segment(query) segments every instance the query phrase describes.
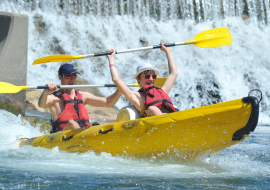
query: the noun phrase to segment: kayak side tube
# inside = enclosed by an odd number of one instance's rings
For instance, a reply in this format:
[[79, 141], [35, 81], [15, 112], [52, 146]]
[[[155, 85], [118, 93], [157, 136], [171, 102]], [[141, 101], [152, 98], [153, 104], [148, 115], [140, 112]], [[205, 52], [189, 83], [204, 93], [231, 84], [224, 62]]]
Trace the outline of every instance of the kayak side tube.
[[243, 136], [248, 135], [255, 130], [256, 127], [258, 122], [259, 112], [259, 104], [258, 99], [252, 96], [249, 96], [247, 97], [242, 98], [242, 101], [246, 103], [251, 104], [252, 108], [251, 114], [249, 119], [248, 122], [245, 127], [242, 128], [235, 132], [232, 138], [232, 141], [240, 141], [245, 137]]

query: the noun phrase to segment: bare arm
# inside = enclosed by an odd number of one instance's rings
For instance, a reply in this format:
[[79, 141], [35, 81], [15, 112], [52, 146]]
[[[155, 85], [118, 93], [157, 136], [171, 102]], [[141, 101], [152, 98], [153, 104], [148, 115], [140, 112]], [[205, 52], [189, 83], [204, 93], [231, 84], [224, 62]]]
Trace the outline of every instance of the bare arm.
[[162, 42], [160, 43], [162, 47], [160, 49], [165, 52], [168, 60], [169, 73], [169, 77], [168, 75], [167, 79], [162, 87], [162, 90], [168, 94], [173, 86], [174, 83], [178, 74], [175, 62], [174, 61], [171, 51], [169, 47], [165, 47], [166, 43], [162, 43]]
[[110, 107], [114, 106], [116, 102], [117, 102], [121, 95], [121, 93], [117, 90], [115, 93], [105, 98], [106, 97], [99, 97], [92, 94], [88, 92], [81, 92], [83, 96], [84, 102], [84, 103], [92, 106], [101, 107]]
[[111, 55], [107, 55], [109, 62], [110, 66], [110, 70], [112, 78], [112, 80], [117, 87], [120, 92], [124, 94], [124, 95], [130, 102], [134, 104], [135, 107], [140, 107], [140, 105], [139, 96], [140, 96], [138, 92], [131, 91], [128, 87], [127, 87], [125, 82], [121, 80], [116, 66], [114, 56], [115, 58], [115, 52], [113, 49], [108, 51], [113, 53]]
[[45, 85], [47, 85], [49, 89], [45, 89], [40, 97], [38, 102], [38, 106], [45, 109], [46, 108], [48, 108], [52, 106], [54, 100], [54, 96], [53, 95], [49, 95], [53, 92], [58, 90], [58, 89], [54, 83], [48, 83]]

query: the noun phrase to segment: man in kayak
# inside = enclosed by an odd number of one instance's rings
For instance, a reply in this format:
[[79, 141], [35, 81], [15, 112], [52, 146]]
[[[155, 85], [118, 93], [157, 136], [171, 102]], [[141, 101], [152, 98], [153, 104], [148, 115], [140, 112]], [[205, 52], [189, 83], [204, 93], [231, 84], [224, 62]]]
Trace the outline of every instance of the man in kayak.
[[[74, 89], [58, 89], [55, 83], [47, 83], [48, 89], [45, 89], [39, 99], [38, 105], [42, 108], [48, 108], [51, 114], [52, 120], [51, 119], [52, 128], [52, 132], [55, 132], [63, 130], [76, 129], [83, 127], [90, 127], [89, 116], [84, 104], [88, 104], [92, 106], [103, 107], [111, 107], [115, 105], [119, 98], [121, 94], [118, 90], [113, 94], [106, 98], [104, 97], [99, 97], [87, 92], [82, 91], [80, 92]], [[73, 85], [76, 80], [77, 74], [80, 74], [73, 65], [67, 63], [60, 66], [58, 73], [59, 80], [61, 81], [61, 85]]]
[[160, 42], [161, 46], [160, 50], [165, 52], [168, 60], [169, 74], [164, 84], [161, 88], [153, 86], [159, 72], [155, 69], [149, 63], [143, 64], [137, 67], [137, 71], [134, 77], [139, 83], [141, 88], [138, 92], [130, 90], [122, 80], [120, 79], [114, 57], [115, 57], [115, 51], [112, 49], [106, 52], [112, 52], [112, 55], [107, 55], [109, 62], [110, 70], [113, 82], [115, 83], [117, 87], [124, 95], [136, 108], [140, 113], [141, 117], [159, 115], [176, 111], [169, 96], [167, 95], [171, 89], [175, 81], [178, 74], [177, 70], [170, 48], [165, 46], [167, 44]]

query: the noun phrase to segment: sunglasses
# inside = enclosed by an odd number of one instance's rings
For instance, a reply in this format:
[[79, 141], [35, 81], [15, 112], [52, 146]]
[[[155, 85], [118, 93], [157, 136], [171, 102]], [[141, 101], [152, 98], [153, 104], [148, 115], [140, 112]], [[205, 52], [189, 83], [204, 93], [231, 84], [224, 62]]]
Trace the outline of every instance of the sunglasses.
[[148, 74], [144, 75], [140, 75], [143, 76], [147, 79], [150, 79], [151, 76], [154, 80], [155, 78], [156, 80], [157, 76], [156, 74]]
[[71, 77], [71, 76], [75, 79], [77, 77], [77, 73], [73, 73], [75, 74], [64, 75], [65, 80], [66, 79], [70, 79]]

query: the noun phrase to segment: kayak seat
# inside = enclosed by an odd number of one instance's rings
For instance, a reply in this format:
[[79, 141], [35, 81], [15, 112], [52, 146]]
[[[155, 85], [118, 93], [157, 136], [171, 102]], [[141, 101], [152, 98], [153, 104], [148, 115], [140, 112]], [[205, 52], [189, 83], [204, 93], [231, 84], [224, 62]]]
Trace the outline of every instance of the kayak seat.
[[101, 125], [99, 123], [95, 121], [95, 122], [92, 123], [91, 126]]
[[[140, 118], [140, 114], [138, 110], [136, 109], [134, 105], [131, 105], [124, 107], [118, 112], [116, 122], [120, 122], [125, 121], [132, 120]], [[180, 111], [179, 110], [175, 105], [176, 111]]]
[[140, 118], [140, 114], [138, 110], [136, 109], [134, 105], [128, 105], [130, 106], [123, 107], [118, 113], [117, 117], [116, 122], [132, 120]]

